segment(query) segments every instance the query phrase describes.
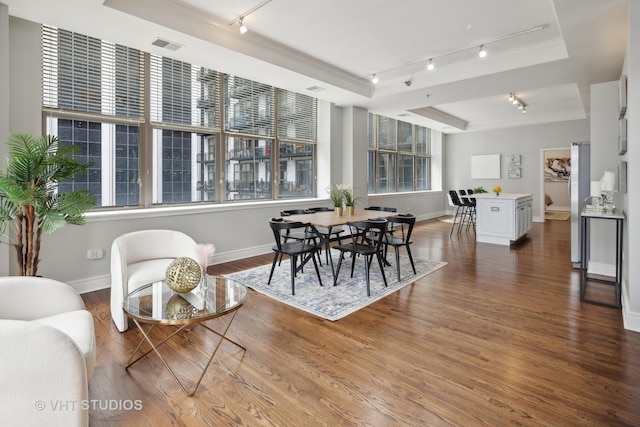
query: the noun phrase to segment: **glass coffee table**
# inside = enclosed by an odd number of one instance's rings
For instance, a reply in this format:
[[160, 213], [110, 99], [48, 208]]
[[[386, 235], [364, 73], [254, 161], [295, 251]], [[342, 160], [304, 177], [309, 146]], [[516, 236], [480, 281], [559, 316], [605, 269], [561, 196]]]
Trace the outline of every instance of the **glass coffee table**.
[[[127, 316], [131, 318], [141, 332], [143, 337], [125, 367], [126, 369], [153, 351], [160, 359], [176, 381], [187, 395], [193, 395], [199, 386], [222, 341], [227, 340], [246, 351], [246, 347], [230, 339], [226, 335], [239, 309], [247, 299], [247, 287], [236, 280], [219, 276], [210, 276], [206, 275], [206, 288], [184, 293], [177, 293], [170, 289], [164, 281], [155, 282], [141, 287], [131, 292], [125, 299], [123, 303], [123, 309]], [[220, 337], [202, 371], [201, 375], [192, 391], [189, 393], [157, 349], [167, 341], [187, 327], [199, 325]], [[156, 325], [175, 325], [180, 327], [157, 344], [150, 339], [149, 334]], [[218, 317], [224, 325], [224, 332], [221, 333], [209, 327], [204, 322]], [[150, 345], [151, 349], [134, 359], [140, 348], [145, 341]], [[141, 323], [151, 324], [147, 331], [142, 328]], [[222, 317], [226, 315], [231, 315], [227, 324]]]

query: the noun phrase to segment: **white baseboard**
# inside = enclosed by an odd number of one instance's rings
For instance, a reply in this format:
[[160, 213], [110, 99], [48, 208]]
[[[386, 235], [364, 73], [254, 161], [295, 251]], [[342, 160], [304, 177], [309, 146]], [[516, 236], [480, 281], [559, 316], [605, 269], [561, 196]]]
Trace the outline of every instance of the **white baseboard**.
[[622, 286], [623, 291], [622, 298], [622, 305], [623, 325], [624, 329], [636, 332], [640, 332], [640, 312], [633, 312], [628, 309], [630, 305], [625, 292], [624, 293], [625, 286]]
[[610, 277], [614, 278], [616, 275], [616, 269], [615, 265], [611, 264], [597, 263], [590, 260], [588, 267], [588, 273], [591, 274]]
[[[271, 252], [272, 243], [266, 245], [258, 246], [241, 250], [215, 254], [213, 265], [219, 264], [259, 255]], [[111, 284], [111, 277], [110, 274], [81, 279], [68, 282], [68, 284], [81, 294], [95, 291], [110, 288]]]

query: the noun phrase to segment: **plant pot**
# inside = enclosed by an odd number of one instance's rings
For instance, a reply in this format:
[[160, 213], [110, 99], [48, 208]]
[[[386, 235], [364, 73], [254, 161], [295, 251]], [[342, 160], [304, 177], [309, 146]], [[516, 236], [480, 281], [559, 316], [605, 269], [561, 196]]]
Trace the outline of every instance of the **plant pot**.
[[343, 211], [343, 207], [334, 207], [334, 211], [337, 217], [338, 216], [342, 216]]
[[346, 208], [348, 217], [349, 216], [353, 216], [355, 212], [355, 207], [353, 206], [347, 206]]

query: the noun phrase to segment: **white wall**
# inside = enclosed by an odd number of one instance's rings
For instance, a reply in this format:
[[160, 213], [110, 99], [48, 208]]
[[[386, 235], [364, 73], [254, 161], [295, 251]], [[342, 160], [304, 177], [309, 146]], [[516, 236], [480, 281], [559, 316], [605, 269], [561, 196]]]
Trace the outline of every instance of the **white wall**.
[[625, 328], [640, 332], [640, 265], [638, 261], [640, 257], [640, 221], [640, 194], [636, 191], [632, 191], [634, 184], [640, 182], [640, 170], [636, 165], [640, 165], [640, 148], [637, 144], [640, 140], [640, 4], [632, 0], [629, 4], [629, 37], [625, 62], [622, 73], [627, 75], [627, 97], [628, 105], [626, 113], [628, 124], [628, 146], [627, 153], [620, 159], [628, 161], [628, 193], [620, 195], [620, 201], [626, 214], [624, 239], [625, 243], [623, 262], [623, 311]]
[[[500, 185], [505, 193], [530, 193], [534, 195], [533, 203], [534, 221], [544, 221], [544, 205], [541, 187], [543, 170], [541, 149], [569, 149], [572, 142], [589, 140], [589, 124], [587, 120], [570, 121], [478, 132], [451, 134], [445, 136], [445, 190], [473, 188], [482, 186], [489, 192], [494, 185]], [[470, 174], [471, 156], [481, 154], [501, 154], [501, 179], [472, 179]], [[507, 178], [507, 154], [519, 154], [521, 158], [521, 179], [511, 179]]]
[[[0, 2], [0, 95], [0, 125], [0, 154], [0, 158], [4, 158], [6, 154], [6, 148], [4, 143], [9, 135], [9, 96], [4, 96], [4, 94], [8, 94], [10, 89], [10, 79], [9, 29], [9, 22], [8, 7]], [[9, 270], [9, 246], [5, 244], [0, 244], [0, 275], [7, 275]]]
[[[590, 128], [591, 138], [590, 160], [591, 166], [590, 181], [599, 181], [606, 171], [617, 173], [618, 155], [618, 145], [617, 141], [619, 109], [618, 92], [618, 81], [596, 84], [591, 86], [591, 124]], [[615, 275], [615, 221], [608, 221], [597, 220], [591, 222], [591, 228], [590, 263], [589, 268], [594, 274]], [[615, 194], [615, 199], [620, 200], [620, 194]], [[616, 201], [617, 206], [621, 207], [620, 203]]]

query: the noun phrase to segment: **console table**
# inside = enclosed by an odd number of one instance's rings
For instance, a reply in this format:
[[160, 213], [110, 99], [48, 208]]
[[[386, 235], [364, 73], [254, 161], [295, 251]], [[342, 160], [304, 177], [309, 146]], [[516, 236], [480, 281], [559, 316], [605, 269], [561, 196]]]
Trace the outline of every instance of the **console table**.
[[[623, 236], [624, 214], [619, 212], [608, 213], [604, 212], [597, 212], [583, 211], [581, 214], [581, 228], [583, 239], [582, 238], [580, 273], [580, 300], [596, 304], [619, 308], [621, 308], [622, 253], [623, 251]], [[590, 251], [590, 223], [591, 219], [602, 220], [615, 221], [616, 231], [616, 270], [614, 278], [608, 278], [604, 276], [589, 275], [588, 270]], [[589, 281], [612, 284], [615, 288], [615, 303], [611, 304], [606, 302], [598, 301], [586, 298], [585, 293], [587, 285]]]

